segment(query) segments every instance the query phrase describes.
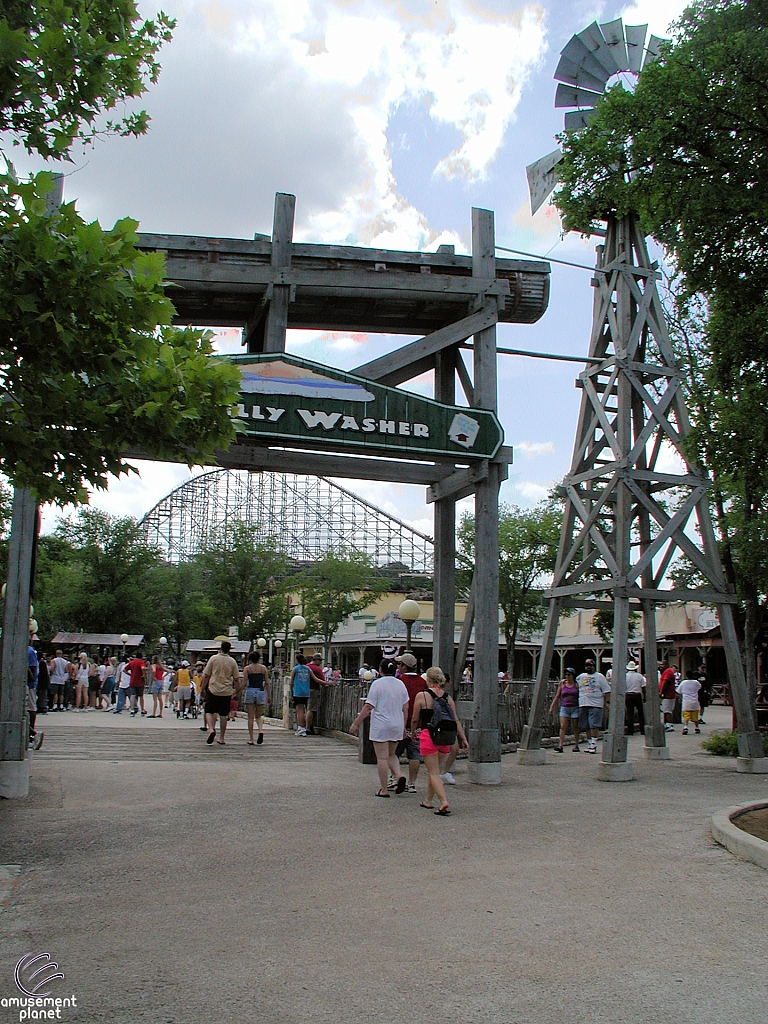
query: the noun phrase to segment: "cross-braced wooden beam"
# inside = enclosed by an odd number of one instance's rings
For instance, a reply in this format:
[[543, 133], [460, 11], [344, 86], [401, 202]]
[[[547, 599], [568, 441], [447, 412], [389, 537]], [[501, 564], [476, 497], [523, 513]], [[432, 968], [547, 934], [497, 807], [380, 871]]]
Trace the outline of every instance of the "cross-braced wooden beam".
[[[650, 724], [646, 730], [646, 748], [657, 752], [666, 744], [659, 717], [656, 663], [655, 606], [662, 601], [696, 600], [717, 605], [734, 697], [742, 758], [762, 758], [761, 738], [757, 732], [736, 642], [732, 608], [736, 599], [723, 574], [709, 512], [707, 475], [699, 466], [686, 462], [685, 439], [689, 429], [681, 377], [668, 333], [656, 283], [659, 278], [634, 215], [610, 219], [604, 246], [599, 247], [589, 356], [596, 360], [579, 376], [582, 397], [571, 468], [560, 489], [565, 501], [564, 525], [552, 585], [546, 595], [550, 605], [529, 721], [521, 745], [521, 763], [541, 763], [532, 753], [539, 749], [551, 661], [561, 607], [611, 607], [615, 613], [610, 716], [603, 752], [604, 766], [626, 761], [627, 744], [624, 735], [624, 699], [630, 601], [643, 609], [646, 670], [649, 675]], [[668, 570], [679, 555], [687, 556], [706, 582], [703, 586], [684, 591], [670, 589]], [[681, 464], [679, 472], [656, 469], [663, 452], [673, 452]], [[702, 546], [692, 540], [697, 531]]]

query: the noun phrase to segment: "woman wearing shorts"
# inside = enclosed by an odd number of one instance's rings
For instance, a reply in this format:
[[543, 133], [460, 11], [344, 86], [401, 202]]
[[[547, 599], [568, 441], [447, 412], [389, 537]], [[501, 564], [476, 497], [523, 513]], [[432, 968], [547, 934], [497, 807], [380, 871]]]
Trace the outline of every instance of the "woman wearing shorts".
[[353, 736], [364, 719], [370, 715], [370, 739], [375, 749], [380, 786], [375, 795], [386, 799], [390, 796], [387, 788], [389, 771], [397, 780], [395, 791], [398, 795], [404, 792], [407, 782], [406, 776], [401, 773], [396, 751], [398, 744], [404, 737], [409, 696], [405, 684], [395, 676], [398, 666], [394, 660], [386, 660], [381, 663], [379, 677], [372, 682], [362, 709], [350, 728]]
[[101, 687], [100, 704], [103, 699], [106, 702], [101, 709], [107, 711], [111, 711], [112, 697], [116, 684], [116, 675], [117, 659], [113, 657], [105, 660], [104, 668], [105, 670], [104, 680]]
[[248, 716], [248, 728], [249, 736], [248, 745], [254, 745], [254, 720], [256, 721], [258, 732], [257, 744], [263, 744], [263, 716], [265, 707], [270, 698], [267, 669], [261, 662], [261, 655], [259, 651], [254, 651], [249, 656], [249, 661], [243, 671], [243, 678], [245, 690], [245, 703]]
[[560, 724], [559, 745], [555, 748], [555, 752], [563, 752], [564, 741], [568, 726], [570, 721], [574, 734], [574, 752], [579, 752], [579, 702], [578, 698], [579, 690], [576, 680], [575, 670], [571, 668], [565, 668], [565, 678], [561, 680], [549, 710], [549, 714], [552, 714], [559, 698], [560, 702]]
[[[428, 809], [433, 809], [432, 798], [436, 795], [440, 801], [440, 807], [434, 811], [437, 815], [444, 816], [451, 814], [440, 773], [440, 755], [450, 753], [450, 745], [434, 745], [428, 727], [432, 719], [432, 712], [436, 698], [447, 696], [443, 687], [445, 677], [440, 667], [432, 666], [425, 674], [428, 689], [417, 694], [413, 702], [411, 725], [411, 734], [419, 743], [419, 748], [428, 772], [428, 784], [426, 798], [419, 806]], [[458, 717], [453, 699], [449, 695], [447, 699], [456, 719], [458, 740], [464, 751], [468, 750], [468, 741]]]
[[75, 676], [75, 710], [85, 710], [88, 702], [88, 685], [89, 672], [88, 659], [86, 653], [80, 653]]
[[151, 669], [151, 693], [153, 700], [153, 711], [149, 718], [163, 717], [163, 691], [165, 670], [159, 658], [156, 655], [153, 659]]

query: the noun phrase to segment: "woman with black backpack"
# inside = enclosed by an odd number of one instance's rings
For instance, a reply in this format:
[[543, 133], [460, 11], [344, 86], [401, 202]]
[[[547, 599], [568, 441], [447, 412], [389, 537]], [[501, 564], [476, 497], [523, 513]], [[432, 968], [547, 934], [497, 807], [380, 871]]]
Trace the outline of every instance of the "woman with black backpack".
[[451, 813], [440, 774], [440, 754], [448, 754], [457, 736], [463, 749], [468, 751], [468, 741], [458, 718], [454, 701], [444, 690], [445, 677], [440, 667], [430, 667], [425, 674], [428, 688], [417, 694], [413, 704], [411, 724], [411, 733], [414, 739], [418, 739], [420, 752], [428, 771], [428, 784], [426, 798], [419, 806], [428, 809], [434, 809], [432, 801], [435, 794], [441, 802], [434, 814], [447, 817]]

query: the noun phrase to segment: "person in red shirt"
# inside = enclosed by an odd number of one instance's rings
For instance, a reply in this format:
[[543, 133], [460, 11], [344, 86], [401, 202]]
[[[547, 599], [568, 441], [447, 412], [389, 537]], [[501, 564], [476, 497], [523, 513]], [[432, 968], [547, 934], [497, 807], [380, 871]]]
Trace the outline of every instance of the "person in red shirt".
[[313, 726], [314, 715], [319, 711], [322, 687], [334, 685], [332, 681], [326, 678], [322, 666], [322, 654], [315, 654], [306, 666], [310, 669], [310, 695], [306, 713], [306, 729], [308, 735], [316, 735]]
[[[415, 671], [417, 664], [417, 659], [409, 650], [394, 659], [399, 667], [400, 678], [408, 690], [409, 702], [406, 720], [410, 725], [414, 701], [417, 694], [428, 688], [425, 679]], [[405, 793], [416, 793], [416, 782], [420, 767], [423, 762], [418, 743], [408, 731], [403, 741], [398, 746], [397, 751], [398, 757], [402, 752], [407, 751], [409, 762], [408, 781]], [[390, 780], [390, 787], [394, 788], [397, 780]]]
[[672, 722], [677, 697], [676, 688], [675, 671], [666, 660], [662, 660], [659, 665], [660, 672], [659, 689], [665, 731], [675, 731]]
[[130, 716], [134, 717], [140, 709], [142, 718], [147, 715], [144, 703], [145, 676], [146, 666], [141, 652], [137, 652], [136, 656], [126, 664], [125, 671], [130, 675], [130, 683], [129, 692], [131, 704]]

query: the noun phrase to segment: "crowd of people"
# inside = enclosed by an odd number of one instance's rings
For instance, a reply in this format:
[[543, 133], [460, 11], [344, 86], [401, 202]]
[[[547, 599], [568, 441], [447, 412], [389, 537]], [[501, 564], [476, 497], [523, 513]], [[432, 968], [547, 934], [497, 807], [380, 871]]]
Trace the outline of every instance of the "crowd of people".
[[[559, 703], [560, 732], [556, 752], [563, 753], [566, 733], [572, 729], [574, 738], [573, 752], [580, 752], [580, 737], [587, 736], [586, 753], [597, 754], [597, 741], [602, 734], [605, 713], [609, 706], [611, 690], [611, 672], [604, 674], [596, 670], [595, 660], [589, 659], [585, 663], [585, 671], [579, 674], [572, 668], [566, 668], [550, 706], [549, 710], [552, 715]], [[710, 702], [710, 686], [705, 667], [687, 671], [684, 679], [676, 667], [663, 660], [659, 664], [658, 684], [662, 719], [665, 731], [674, 731], [673, 720], [679, 699], [681, 703], [682, 734], [687, 735], [691, 727], [695, 734], [700, 734], [704, 711]], [[626, 666], [625, 711], [625, 735], [634, 735], [636, 716], [640, 735], [645, 733], [645, 708], [647, 682], [635, 661], [629, 661]]]

